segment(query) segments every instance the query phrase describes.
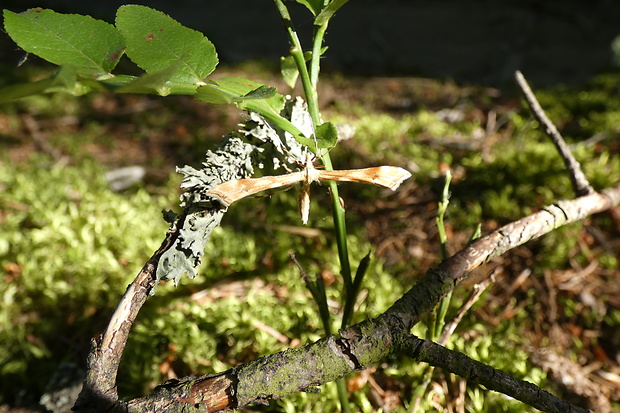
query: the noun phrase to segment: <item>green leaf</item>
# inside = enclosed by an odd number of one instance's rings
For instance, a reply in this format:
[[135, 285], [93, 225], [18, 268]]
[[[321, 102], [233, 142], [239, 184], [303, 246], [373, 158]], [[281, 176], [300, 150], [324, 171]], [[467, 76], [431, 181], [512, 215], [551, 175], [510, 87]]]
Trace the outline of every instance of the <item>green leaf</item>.
[[75, 95], [83, 95], [91, 90], [89, 86], [77, 81], [77, 69], [73, 66], [62, 66], [52, 77], [35, 82], [31, 82], [23, 84], [11, 85], [4, 88], [0, 89], [0, 103], [6, 102], [38, 94], [56, 92], [66, 92]]
[[243, 99], [266, 99], [276, 96], [276, 87], [270, 87], [266, 85], [262, 85], [257, 88], [247, 93], [243, 97]]
[[315, 25], [322, 25], [327, 23], [332, 18], [336, 11], [344, 5], [348, 0], [332, 0], [326, 7], [322, 9], [320, 13], [315, 19]]
[[218, 62], [217, 54], [214, 45], [201, 33], [192, 29], [185, 27], [162, 12], [141, 5], [125, 5], [118, 9], [116, 17], [116, 26], [126, 39], [127, 47], [126, 54], [131, 60], [148, 73], [161, 73], [173, 67], [177, 62], [181, 62], [174, 73], [169, 77], [169, 82], [178, 86], [201, 85], [205, 77], [212, 73]]
[[173, 93], [178, 94], [186, 94], [193, 95], [197, 86], [195, 85], [172, 82], [171, 80], [175, 75], [182, 64], [181, 59], [169, 67], [161, 71], [152, 73], [148, 73], [133, 79], [115, 91], [122, 93], [156, 93], [162, 96], [166, 96]]
[[10, 37], [25, 51], [36, 55], [52, 63], [62, 66], [74, 66], [81, 76], [94, 79], [104, 79], [112, 77], [111, 72], [118, 62], [124, 51], [124, 40], [120, 33], [111, 25], [103, 21], [94, 19], [90, 16], [61, 14], [50, 10], [35, 8], [18, 14], [4, 9], [4, 26]]
[[[206, 84], [199, 87], [195, 96], [197, 100], [215, 104], [220, 104], [233, 103], [239, 108], [243, 110], [256, 112], [264, 117], [276, 126], [290, 133], [299, 142], [311, 148], [315, 148], [317, 145], [313, 139], [304, 136], [302, 132], [287, 119], [281, 116], [280, 113], [284, 106], [284, 97], [276, 92], [272, 97], [259, 99], [252, 97], [264, 93], [263, 85], [257, 82], [248, 79], [231, 77], [211, 80]], [[318, 144], [318, 148], [328, 148], [334, 145], [325, 146], [325, 141], [321, 140]]]
[[[299, 74], [298, 68], [296, 63], [293, 57], [290, 55], [285, 57], [281, 57], [281, 74], [283, 78], [289, 87], [294, 88]], [[312, 52], [307, 50], [304, 54], [304, 60], [307, 62], [311, 60], [312, 56]], [[322, 47], [319, 54], [323, 55], [328, 48], [329, 47]]]
[[322, 8], [323, 8], [323, 0], [296, 0], [297, 2], [306, 6], [313, 14], [315, 16], [320, 13]]
[[298, 77], [299, 73], [297, 66], [292, 56], [289, 55], [285, 57], [281, 57], [281, 73], [282, 77], [289, 87], [294, 88]]
[[335, 146], [337, 142], [338, 134], [337, 128], [330, 122], [325, 122], [316, 128], [316, 135], [317, 143], [319, 148], [331, 148]]
[[263, 111], [271, 111], [279, 114], [283, 107], [284, 103], [284, 99], [282, 95], [276, 93], [275, 88], [264, 85], [258, 82], [243, 78], [232, 77], [209, 80], [206, 84], [199, 87], [196, 96], [197, 99], [205, 102], [218, 104], [227, 103], [235, 103], [240, 109], [246, 109], [247, 104], [251, 101], [261, 105]]

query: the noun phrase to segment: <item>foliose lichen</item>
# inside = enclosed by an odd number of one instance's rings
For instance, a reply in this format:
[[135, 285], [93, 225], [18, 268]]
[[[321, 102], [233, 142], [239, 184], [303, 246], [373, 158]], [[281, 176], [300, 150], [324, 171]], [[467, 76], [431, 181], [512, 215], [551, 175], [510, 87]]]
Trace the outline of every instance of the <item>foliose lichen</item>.
[[[204, 251], [213, 229], [219, 225], [227, 207], [205, 193], [213, 187], [228, 180], [248, 178], [254, 174], [255, 168], [263, 169], [268, 166], [273, 170], [283, 167], [288, 170], [288, 165], [293, 165], [304, 159], [305, 146], [299, 143], [288, 133], [276, 128], [258, 113], [250, 112], [247, 119], [240, 130], [226, 135], [221, 143], [215, 151], [208, 151], [201, 169], [196, 169], [190, 166], [177, 167], [177, 172], [184, 176], [180, 186], [184, 191], [180, 198], [180, 205], [184, 211], [173, 224], [179, 227], [179, 234], [173, 246], [160, 257], [156, 273], [157, 281], [173, 280], [176, 286], [185, 273], [190, 279], [196, 276], [196, 268], [201, 262]], [[307, 136], [313, 136], [312, 123], [303, 99], [290, 99], [286, 101], [282, 114]]]

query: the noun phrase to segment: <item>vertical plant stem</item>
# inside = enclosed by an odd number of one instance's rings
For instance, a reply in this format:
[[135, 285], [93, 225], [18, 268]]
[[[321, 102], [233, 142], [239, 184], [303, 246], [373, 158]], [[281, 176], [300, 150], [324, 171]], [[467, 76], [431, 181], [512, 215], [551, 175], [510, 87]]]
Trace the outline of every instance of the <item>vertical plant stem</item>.
[[[444, 219], [445, 213], [449, 204], [449, 187], [452, 177], [449, 168], [445, 176], [445, 181], [440, 202], [439, 201], [436, 223], [440, 240], [440, 245], [442, 260], [448, 259], [447, 246], [447, 238]], [[429, 339], [435, 343], [441, 337], [445, 324], [445, 318], [451, 302], [452, 294], [452, 290], [448, 294], [443, 297], [436, 308], [436, 311], [432, 312], [430, 319]], [[415, 413], [419, 407], [431, 381], [434, 370], [433, 366], [427, 365], [422, 374], [422, 381], [414, 392], [414, 404], [411, 411]]]
[[[297, 66], [308, 107], [308, 111], [313, 121], [314, 130], [321, 124], [317, 88], [320, 69], [320, 60], [322, 43], [327, 26], [327, 21], [320, 25], [315, 26], [315, 32], [313, 38], [313, 44], [309, 73], [301, 44], [295, 30], [289, 13], [282, 0], [274, 0], [287, 31], [291, 44], [290, 52]], [[329, 181], [328, 186], [330, 190], [332, 201], [332, 211], [339, 258], [344, 285], [343, 297], [347, 300], [356, 300], [352, 293], [353, 287], [346, 235], [345, 211], [341, 204], [336, 182]], [[340, 378], [336, 382], [342, 412], [347, 413], [351, 412], [348, 400], [348, 394], [344, 378]], [[316, 149], [317, 155], [321, 158], [326, 170], [334, 170], [328, 151]], [[326, 324], [326, 332], [330, 334], [330, 328]]]
[[320, 117], [318, 106], [318, 98], [316, 90], [316, 83], [312, 83], [306, 64], [302, 46], [293, 24], [290, 14], [287, 9], [282, 0], [274, 0], [279, 13], [287, 32], [291, 46], [290, 53], [294, 60], [298, 69], [302, 85], [308, 106], [308, 110], [315, 127], [319, 125]]
[[341, 411], [344, 413], [351, 413], [351, 409], [349, 405], [348, 398], [348, 393], [345, 382], [344, 378], [339, 378], [341, 379], [336, 380], [337, 390], [341, 406]]
[[[309, 66], [310, 68], [310, 81], [312, 89], [316, 92], [317, 88], [320, 70], [320, 63], [322, 48], [323, 41], [325, 33], [327, 29], [328, 24], [327, 22], [321, 25], [315, 25], [315, 29], [313, 39], [313, 44], [311, 58]], [[318, 104], [317, 106], [317, 114], [318, 112]]]
[[[445, 182], [441, 200], [438, 206], [438, 214], [436, 220], [440, 241], [440, 246], [443, 260], [448, 259], [447, 246], [447, 235], [446, 235], [444, 219], [445, 213], [449, 204], [449, 187], [451, 180], [451, 174], [449, 169], [448, 169], [445, 176]], [[435, 318], [431, 340], [436, 341], [441, 335], [445, 322], [445, 318], [451, 301], [452, 293], [451, 292], [441, 299]]]
[[[346, 236], [347, 232], [346, 230], [345, 211], [341, 204], [336, 181], [329, 181], [329, 187], [332, 197], [332, 205], [333, 217], [336, 234], [336, 238], [341, 266], [341, 271], [344, 283], [345, 293], [347, 300], [356, 300], [355, 294], [350, 294], [353, 283], [348, 251]], [[328, 21], [323, 24], [315, 26], [315, 31], [313, 39], [313, 43], [312, 54], [310, 62], [310, 74], [309, 78], [311, 85], [312, 92], [316, 98], [311, 104], [309, 100], [309, 111], [312, 117], [311, 105], [316, 105], [316, 113], [319, 114], [318, 105], [318, 99], [317, 90], [320, 67], [321, 50], [325, 33], [327, 29]], [[334, 170], [327, 150], [322, 152], [322, 157], [324, 165], [327, 170]], [[320, 122], [320, 118], [312, 119], [316, 122]], [[344, 324], [342, 328], [347, 327]]]
[[[313, 40], [313, 51], [310, 63], [311, 71], [309, 72], [305, 60], [302, 47], [287, 9], [282, 0], [274, 0], [279, 13], [287, 31], [291, 45], [290, 52], [297, 66], [308, 106], [308, 110], [315, 127], [321, 123], [318, 101], [317, 87], [320, 68], [320, 52], [325, 32], [327, 28], [327, 23], [315, 27], [315, 34]], [[332, 198], [332, 211], [339, 257], [341, 265], [341, 274], [343, 278], [345, 291], [349, 290], [352, 285], [352, 279], [346, 237], [345, 211], [341, 204], [336, 182], [330, 181], [328, 185]], [[327, 150], [317, 152], [327, 170], [334, 170]]]

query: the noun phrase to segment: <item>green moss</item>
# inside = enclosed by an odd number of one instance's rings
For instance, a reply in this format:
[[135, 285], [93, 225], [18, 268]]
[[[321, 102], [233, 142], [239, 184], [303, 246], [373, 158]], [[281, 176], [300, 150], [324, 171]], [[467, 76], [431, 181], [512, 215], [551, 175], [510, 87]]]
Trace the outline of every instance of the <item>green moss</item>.
[[9, 165], [5, 160], [0, 161], [0, 182], [5, 188], [0, 195], [0, 208], [3, 212], [3, 230], [0, 234], [0, 267], [12, 270], [0, 287], [3, 304], [0, 314], [1, 371], [3, 399], [18, 392], [41, 392], [47, 378], [39, 371], [53, 371], [53, 366], [66, 359], [82, 364], [86, 343], [105, 323], [119, 297], [157, 244], [157, 237], [167, 229], [158, 212], [169, 200], [152, 198], [142, 189], [127, 197], [110, 192], [106, 187], [101, 166], [93, 162], [86, 162], [78, 168], [52, 164], [49, 158], [32, 156], [30, 163], [39, 167]]
[[[0, 284], [0, 401], [11, 402], [16, 394], [37, 401], [48, 378], [62, 360], [83, 364], [90, 339], [103, 328], [125, 288], [162, 239], [167, 228], [159, 210], [176, 206], [178, 178], [171, 185], [112, 194], [103, 182], [104, 167], [85, 156], [84, 146], [93, 142], [114, 148], [115, 140], [105, 136], [96, 118], [84, 131], [52, 134], [50, 142], [72, 156], [75, 164], [63, 167], [44, 157], [33, 156], [29, 164], [14, 165], [0, 159], [0, 267], [6, 271], [5, 282]], [[299, 226], [295, 189], [235, 203], [213, 236], [196, 280], [183, 279], [178, 289], [164, 283], [144, 307], [133, 330], [120, 368], [119, 387], [123, 396], [140, 395], [167, 378], [166, 371], [181, 375], [216, 372], [289, 347], [264, 326], [305, 344], [323, 336], [317, 310], [288, 254], [293, 251], [308, 274], [334, 275], [327, 292], [333, 319], [332, 328], [337, 330], [342, 290], [330, 222], [329, 198], [322, 186], [312, 188], [311, 226], [322, 231], [315, 237], [305, 236], [289, 228]], [[453, 228], [470, 232], [477, 222], [489, 219], [503, 223], [516, 219], [560, 198], [572, 198], [572, 190], [560, 158], [525, 110], [510, 114], [512, 131], [500, 130], [485, 157], [474, 146], [452, 147], [448, 139], [471, 144], [484, 125], [468, 120], [447, 124], [426, 108], [399, 116], [371, 111], [361, 105], [344, 108], [328, 120], [356, 125], [356, 139], [332, 151], [337, 168], [360, 167], [389, 162], [411, 168], [419, 185], [430, 184], [438, 175], [438, 164], [444, 162], [465, 172], [453, 185], [448, 217]], [[581, 93], [565, 88], [537, 93], [550, 116], [574, 143], [604, 130], [617, 137], [619, 109], [616, 78], [599, 78], [600, 90]], [[544, 374], [528, 365], [520, 338], [529, 313], [524, 311], [488, 332], [473, 315], [465, 318], [456, 333], [470, 332], [467, 339], [455, 336], [451, 345], [487, 363], [535, 383], [545, 383]], [[583, 225], [574, 223], [528, 245], [535, 253], [534, 276], [546, 268], [565, 268], [569, 259], [583, 264], [592, 257], [577, 243]], [[414, 282], [386, 272], [381, 262], [373, 260], [364, 284], [361, 302], [353, 323], [375, 316], [386, 310]], [[576, 146], [575, 151], [593, 185], [599, 189], [620, 181], [620, 161], [607, 143], [597, 146]], [[58, 95], [26, 100], [5, 108], [9, 124], [16, 125], [15, 114], [24, 110], [42, 117], [81, 116], [84, 107], [79, 99]], [[274, 403], [265, 410], [317, 412], [337, 410], [335, 387], [330, 383], [318, 394], [301, 393]], [[472, 386], [466, 408], [470, 411], [526, 411], [521, 404]], [[415, 387], [424, 367], [403, 358], [389, 356], [378, 368], [408, 389]], [[349, 244], [354, 269], [370, 247], [364, 239], [364, 229], [351, 225]], [[377, 190], [358, 184], [343, 184], [343, 192], [357, 201], [374, 200]], [[564, 317], [584, 317], [573, 299], [563, 297], [560, 301]], [[362, 411], [372, 411], [368, 387], [350, 397]], [[617, 310], [583, 321], [595, 329], [600, 316], [613, 328], [620, 322]], [[615, 270], [618, 258], [606, 253], [598, 258], [602, 266]], [[614, 222], [607, 216], [591, 218], [600, 228], [613, 228]], [[174, 118], [158, 111], [153, 126], [164, 126]], [[423, 323], [414, 328], [414, 334], [425, 336]], [[535, 300], [535, 291], [528, 291], [525, 300]], [[454, 306], [464, 298], [456, 292]], [[431, 408], [430, 392], [425, 407]], [[408, 272], [415, 265], [406, 262]]]

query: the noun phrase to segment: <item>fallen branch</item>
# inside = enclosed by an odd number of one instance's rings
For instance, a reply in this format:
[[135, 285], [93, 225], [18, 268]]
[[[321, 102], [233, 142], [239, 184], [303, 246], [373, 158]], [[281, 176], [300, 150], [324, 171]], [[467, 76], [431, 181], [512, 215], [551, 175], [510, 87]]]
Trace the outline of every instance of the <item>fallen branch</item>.
[[[169, 381], [157, 387], [152, 394], [126, 402], [119, 401], [115, 385], [115, 376], [126, 338], [137, 313], [157, 279], [156, 268], [159, 257], [170, 247], [181, 228], [172, 228], [162, 246], [148, 262], [125, 294], [104, 336], [95, 341], [88, 363], [89, 370], [83, 391], [75, 407], [76, 411], [173, 412], [206, 408], [210, 412], [226, 409], [240, 408], [253, 403], [262, 403], [301, 391], [311, 391], [316, 387], [376, 363], [391, 353], [401, 353], [458, 374], [473, 382], [478, 383], [548, 412], [583, 412], [587, 410], [572, 406], [529, 383], [514, 379], [496, 370], [430, 342], [411, 336], [409, 332], [435, 305], [474, 269], [513, 248], [542, 236], [560, 227], [614, 207], [620, 203], [620, 185], [598, 193], [591, 190], [587, 180], [573, 176], [582, 173], [578, 165], [568, 168], [579, 192], [588, 194], [572, 200], [559, 201], [533, 214], [511, 223], [479, 239], [436, 267], [429, 270], [425, 276], [383, 314], [342, 331], [338, 336], [329, 336], [306, 346], [266, 356], [215, 375]], [[218, 212], [216, 207], [204, 209], [203, 214], [214, 214]]]
[[[432, 344], [424, 342], [422, 348], [419, 339], [409, 336], [408, 332], [428, 312], [432, 310], [441, 297], [453, 289], [457, 282], [467, 277], [468, 273], [494, 257], [528, 241], [535, 239], [564, 225], [581, 220], [588, 215], [604, 211], [620, 203], [620, 186], [570, 201], [562, 201], [544, 208], [539, 212], [507, 225], [478, 240], [438, 266], [428, 271], [425, 277], [419, 282], [382, 315], [351, 327], [341, 332], [339, 337], [331, 336], [297, 349], [293, 349], [263, 357], [214, 376], [205, 376], [194, 379], [169, 381], [158, 387], [152, 395], [130, 401], [127, 405], [128, 412], [162, 411], [163, 407], [187, 404], [197, 407], [205, 407], [210, 411], [243, 407], [249, 404], [280, 398], [324, 384], [378, 362], [392, 352], [409, 351], [410, 356], [415, 353], [423, 361], [458, 374], [467, 371], [467, 377], [478, 383], [548, 412], [587, 411], [576, 407], [567, 408], [567, 403], [537, 388], [535, 400], [529, 383], [516, 380], [509, 386], [502, 386], [508, 379], [495, 373], [489, 373], [490, 367], [471, 360], [470, 370], [453, 370], [449, 361], [455, 357], [454, 353], [444, 348], [444, 357], [419, 356], [421, 348], [429, 349]], [[458, 361], [467, 357], [460, 355]]]

